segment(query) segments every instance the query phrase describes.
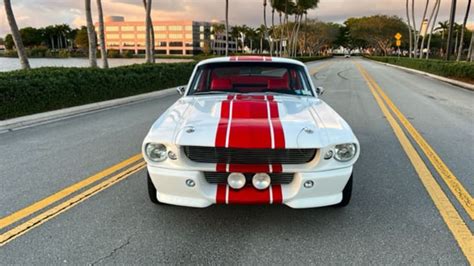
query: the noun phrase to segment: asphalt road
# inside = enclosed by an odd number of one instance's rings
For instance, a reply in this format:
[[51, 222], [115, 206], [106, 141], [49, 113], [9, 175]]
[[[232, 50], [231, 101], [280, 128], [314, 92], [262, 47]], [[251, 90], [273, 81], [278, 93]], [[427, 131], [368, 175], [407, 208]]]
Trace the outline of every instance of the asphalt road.
[[[63, 263], [86, 264], [154, 264], [158, 263], [207, 264], [347, 264], [468, 264], [467, 259], [423, 184], [356, 65], [362, 66], [373, 78], [437, 153], [471, 196], [474, 192], [474, 92], [358, 58], [344, 59], [340, 58], [308, 64], [311, 68], [320, 70], [314, 76], [314, 84], [323, 86], [326, 90], [322, 98], [334, 108], [351, 126], [360, 142], [362, 150], [360, 158], [356, 164], [353, 197], [350, 205], [343, 209], [327, 208], [296, 210], [283, 206], [214, 206], [204, 209], [197, 209], [172, 206], [156, 206], [149, 202], [146, 189], [145, 171], [140, 171], [37, 226], [0, 247], [0, 264], [54, 264]], [[128, 105], [0, 135], [0, 217], [5, 217], [83, 179], [139, 153], [141, 143], [153, 121], [177, 99], [179, 95]], [[433, 175], [473, 235], [474, 223], [431, 165], [426, 157], [422, 156]], [[2, 234], [18, 225], [20, 221], [1, 230]]]

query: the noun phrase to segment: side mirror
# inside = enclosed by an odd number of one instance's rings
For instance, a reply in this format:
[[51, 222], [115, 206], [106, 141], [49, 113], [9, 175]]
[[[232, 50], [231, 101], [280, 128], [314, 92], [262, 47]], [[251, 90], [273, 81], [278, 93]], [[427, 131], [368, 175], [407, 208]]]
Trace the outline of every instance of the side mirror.
[[324, 91], [324, 88], [322, 87], [318, 87], [314, 89], [313, 88], [313, 93], [319, 97], [319, 96], [323, 95]]
[[184, 94], [186, 90], [186, 86], [179, 86], [176, 88], [177, 90], [180, 95], [184, 95]]

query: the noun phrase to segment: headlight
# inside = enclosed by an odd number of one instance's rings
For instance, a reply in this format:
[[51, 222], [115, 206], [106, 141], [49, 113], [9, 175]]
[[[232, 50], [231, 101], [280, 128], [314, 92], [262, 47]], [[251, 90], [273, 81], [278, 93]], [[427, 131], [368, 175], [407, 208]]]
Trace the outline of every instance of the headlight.
[[165, 145], [157, 143], [147, 143], [145, 147], [145, 152], [149, 160], [150, 160], [154, 162], [159, 162], [163, 161], [168, 158], [167, 157], [167, 150]]
[[356, 154], [356, 145], [352, 143], [348, 143], [346, 144], [340, 144], [335, 146], [334, 153], [334, 158], [339, 161], [344, 162], [351, 160]]

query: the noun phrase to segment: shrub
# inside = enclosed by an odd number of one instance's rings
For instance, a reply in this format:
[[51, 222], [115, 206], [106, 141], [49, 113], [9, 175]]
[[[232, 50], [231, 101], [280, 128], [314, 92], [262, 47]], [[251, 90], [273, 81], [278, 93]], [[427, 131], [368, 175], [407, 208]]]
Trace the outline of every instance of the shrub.
[[418, 70], [446, 77], [460, 80], [473, 83], [474, 81], [474, 64], [466, 62], [460, 62], [437, 60], [430, 59], [430, 60], [421, 59], [417, 59], [402, 57], [379, 57], [371, 56], [367, 58], [374, 60], [382, 62], [401, 66]]
[[307, 62], [321, 60], [330, 58], [333, 56], [304, 56], [302, 57], [296, 57], [293, 59], [300, 61], [304, 63]]
[[186, 84], [193, 70], [195, 63], [178, 63], [174, 64], [148, 64], [134, 65], [108, 69], [76, 68], [39, 68], [26, 71], [22, 70], [10, 72], [0, 73], [0, 120], [26, 115], [80, 105], [150, 92], [181, 85]]

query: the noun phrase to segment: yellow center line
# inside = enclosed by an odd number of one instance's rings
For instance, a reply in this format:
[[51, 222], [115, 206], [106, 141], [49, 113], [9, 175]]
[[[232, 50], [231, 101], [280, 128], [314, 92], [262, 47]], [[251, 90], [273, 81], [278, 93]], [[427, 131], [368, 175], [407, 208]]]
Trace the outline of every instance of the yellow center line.
[[474, 202], [473, 198], [453, 173], [434, 150], [403, 114], [385, 93], [382, 89], [366, 71], [369, 80], [385, 102], [421, 149], [443, 180], [471, 218], [474, 219]]
[[142, 159], [142, 154], [136, 154], [130, 158], [123, 161], [96, 174], [87, 178], [68, 187], [63, 189], [62, 190], [18, 211], [0, 219], [0, 230], [50, 205], [91, 184], [121, 169]]
[[115, 184], [140, 171], [146, 167], [146, 162], [140, 162], [125, 170], [120, 173], [115, 175], [77, 195], [62, 203], [52, 208], [45, 211], [25, 222], [0, 235], [0, 247], [38, 226], [62, 213], [98, 193]]
[[401, 145], [418, 175], [421, 181], [431, 198], [442, 217], [458, 244], [470, 264], [474, 264], [474, 238], [471, 232], [460, 216], [459, 214], [439, 185], [434, 178], [426, 165], [411, 143], [401, 127], [392, 115], [375, 88], [366, 72], [357, 62], [356, 65], [367, 84], [378, 105], [388, 121]]

